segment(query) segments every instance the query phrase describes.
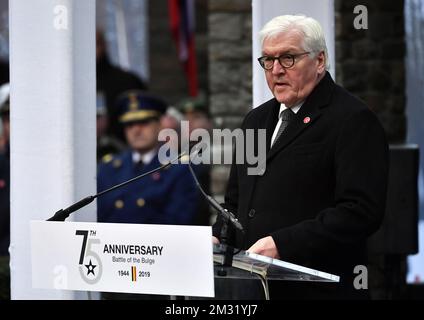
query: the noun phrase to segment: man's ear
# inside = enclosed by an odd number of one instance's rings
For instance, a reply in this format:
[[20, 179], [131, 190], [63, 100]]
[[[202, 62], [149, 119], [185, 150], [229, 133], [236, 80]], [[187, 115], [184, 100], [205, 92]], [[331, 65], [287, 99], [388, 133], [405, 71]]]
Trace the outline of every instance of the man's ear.
[[318, 69], [318, 73], [321, 74], [325, 71], [326, 65], [326, 61], [324, 51], [322, 51], [318, 53], [317, 58]]

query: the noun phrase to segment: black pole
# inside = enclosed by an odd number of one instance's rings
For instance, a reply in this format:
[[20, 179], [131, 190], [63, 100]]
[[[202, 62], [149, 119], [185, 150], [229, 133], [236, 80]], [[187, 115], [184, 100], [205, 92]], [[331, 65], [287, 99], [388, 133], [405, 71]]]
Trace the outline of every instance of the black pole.
[[89, 196], [73, 204], [66, 209], [62, 209], [56, 212], [53, 217], [50, 218], [46, 221], [64, 221], [68, 218], [70, 214], [78, 210], [92, 202], [96, 198], [122, 187], [134, 181], [138, 180], [155, 172], [162, 170], [181, 158], [187, 152], [183, 151], [178, 157], [171, 161], [161, 166], [150, 171], [128, 180], [124, 182], [105, 190], [98, 193], [94, 195]]

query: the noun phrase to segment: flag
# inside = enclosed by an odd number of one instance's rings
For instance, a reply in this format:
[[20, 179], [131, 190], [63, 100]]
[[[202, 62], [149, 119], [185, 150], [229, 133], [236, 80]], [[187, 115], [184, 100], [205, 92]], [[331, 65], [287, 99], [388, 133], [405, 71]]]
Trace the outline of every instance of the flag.
[[137, 281], [137, 273], [136, 268], [135, 266], [131, 266], [131, 269], [132, 281], [135, 282]]
[[176, 44], [179, 59], [183, 65], [187, 77], [190, 96], [197, 96], [198, 90], [197, 67], [196, 62], [194, 33], [195, 23], [194, 0], [168, 0], [169, 13], [170, 23], [172, 35]]

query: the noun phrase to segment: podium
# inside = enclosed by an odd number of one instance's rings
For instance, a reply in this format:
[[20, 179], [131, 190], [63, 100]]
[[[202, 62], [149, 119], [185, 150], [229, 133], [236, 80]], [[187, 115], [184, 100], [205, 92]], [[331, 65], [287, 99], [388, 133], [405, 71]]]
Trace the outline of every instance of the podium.
[[72, 290], [90, 292], [101, 292], [208, 297], [214, 297], [212, 234], [211, 227], [195, 226], [155, 225], [71, 222], [31, 221], [31, 266], [33, 287], [39, 289]]
[[[131, 293], [210, 298], [214, 297], [214, 283], [220, 279], [259, 279], [265, 292], [265, 298], [269, 300], [268, 280], [286, 280], [339, 282], [339, 277], [334, 275], [275, 259], [234, 249], [221, 245], [212, 246], [212, 227], [190, 226], [155, 225], [99, 223], [31, 221], [31, 256], [32, 282], [34, 288], [62, 290], [74, 290], [90, 292], [108, 292]], [[231, 253], [231, 264], [229, 267], [227, 256]]]
[[[275, 281], [296, 281], [319, 282], [340, 282], [339, 276], [298, 265], [264, 256], [247, 252], [243, 250], [229, 248], [224, 245], [214, 245], [213, 251], [214, 265], [214, 275], [215, 279], [259, 280], [263, 287], [265, 299], [269, 300], [268, 280]], [[233, 254], [230, 266], [225, 266], [226, 254], [228, 257], [228, 248]]]

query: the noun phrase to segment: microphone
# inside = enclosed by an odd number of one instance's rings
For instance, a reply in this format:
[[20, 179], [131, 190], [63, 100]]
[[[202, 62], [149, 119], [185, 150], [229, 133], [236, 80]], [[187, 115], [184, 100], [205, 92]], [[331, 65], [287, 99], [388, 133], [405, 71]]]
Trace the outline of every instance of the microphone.
[[206, 193], [199, 182], [195, 173], [191, 165], [191, 159], [201, 154], [207, 145], [204, 141], [195, 145], [192, 149], [190, 153], [190, 157], [187, 162], [189, 169], [197, 187], [205, 198], [209, 203], [213, 207], [220, 213], [224, 221], [230, 221], [234, 227], [244, 233], [243, 227], [233, 213], [228, 210], [224, 208], [212, 197]]
[[121, 183], [110, 188], [100, 192], [94, 195], [87, 196], [87, 197], [73, 204], [67, 208], [59, 210], [50, 218], [46, 221], [65, 221], [70, 215], [72, 213], [78, 210], [91, 203], [95, 199], [105, 194], [115, 190], [151, 174], [164, 169], [168, 167], [173, 163], [177, 161], [183, 157], [187, 152], [183, 150], [176, 158], [165, 164], [150, 171], [140, 175]]

